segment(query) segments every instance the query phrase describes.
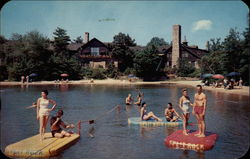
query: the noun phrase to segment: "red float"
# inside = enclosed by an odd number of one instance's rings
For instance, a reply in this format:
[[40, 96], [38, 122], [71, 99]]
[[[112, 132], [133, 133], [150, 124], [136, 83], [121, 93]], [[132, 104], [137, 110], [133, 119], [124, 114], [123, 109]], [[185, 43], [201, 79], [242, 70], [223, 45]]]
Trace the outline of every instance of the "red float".
[[185, 135], [183, 134], [183, 130], [178, 130], [176, 131], [170, 135], [164, 140], [167, 147], [179, 149], [191, 150], [200, 151], [204, 151], [212, 149], [214, 147], [216, 139], [217, 139], [218, 135], [214, 133], [208, 132], [205, 133], [205, 137], [201, 137], [193, 136], [198, 133], [198, 131], [190, 130], [188, 130], [188, 134], [190, 135]]

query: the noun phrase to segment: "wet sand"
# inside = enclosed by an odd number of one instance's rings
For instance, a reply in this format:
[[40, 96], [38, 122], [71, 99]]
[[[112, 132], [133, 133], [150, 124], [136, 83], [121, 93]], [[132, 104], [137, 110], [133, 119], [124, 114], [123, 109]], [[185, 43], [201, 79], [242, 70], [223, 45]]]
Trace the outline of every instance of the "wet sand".
[[[66, 81], [63, 82], [55, 83], [55, 81], [44, 81], [32, 82], [28, 83], [29, 86], [30, 85], [48, 85], [53, 84], [53, 85], [57, 84], [62, 85], [66, 84], [77, 85], [88, 84], [97, 85], [101, 84], [102, 85], [148, 85], [170, 84], [172, 85], [176, 84], [177, 85], [182, 85], [185, 87], [196, 87], [196, 85], [201, 84], [201, 80], [190, 81], [186, 80], [174, 81], [176, 80], [160, 81], [149, 82], [141, 81], [133, 81], [131, 82], [127, 80], [120, 80], [110, 79], [106, 79], [104, 80], [95, 80], [92, 82], [89, 80], [80, 80], [65, 82]], [[203, 86], [203, 88], [204, 90], [215, 91], [233, 94], [237, 94], [249, 96], [249, 87], [247, 86], [243, 86], [243, 88], [239, 88], [238, 86], [235, 86], [235, 88], [231, 90], [226, 89], [222, 88], [214, 88], [211, 86]], [[27, 85], [26, 83], [22, 84], [21, 82], [0, 82], [0, 86], [6, 86], [23, 85]]]

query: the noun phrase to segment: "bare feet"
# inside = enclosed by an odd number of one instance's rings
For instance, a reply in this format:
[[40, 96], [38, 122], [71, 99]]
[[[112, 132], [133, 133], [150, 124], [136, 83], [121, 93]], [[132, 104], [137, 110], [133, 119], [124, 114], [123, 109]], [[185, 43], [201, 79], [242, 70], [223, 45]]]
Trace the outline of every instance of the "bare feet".
[[183, 134], [187, 136], [188, 135], [187, 131], [183, 130]]
[[162, 119], [158, 118], [157, 121], [162, 122]]
[[195, 136], [200, 136], [202, 134], [198, 133], [196, 134], [193, 135]]
[[203, 134], [199, 135], [196, 137], [205, 137], [205, 135]]

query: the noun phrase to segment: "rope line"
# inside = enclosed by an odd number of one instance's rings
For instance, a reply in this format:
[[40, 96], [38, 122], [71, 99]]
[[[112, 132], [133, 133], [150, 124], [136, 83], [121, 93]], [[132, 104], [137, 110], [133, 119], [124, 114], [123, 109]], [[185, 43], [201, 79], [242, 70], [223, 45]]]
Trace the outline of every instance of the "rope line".
[[110, 113], [116, 109], [117, 108], [121, 106], [119, 105], [118, 105], [114, 107], [108, 111], [103, 113], [99, 116], [96, 118], [92, 120], [81, 120], [77, 123], [81, 122], [79, 123], [87, 123], [91, 124], [96, 123], [94, 122], [100, 119], [106, 115]]

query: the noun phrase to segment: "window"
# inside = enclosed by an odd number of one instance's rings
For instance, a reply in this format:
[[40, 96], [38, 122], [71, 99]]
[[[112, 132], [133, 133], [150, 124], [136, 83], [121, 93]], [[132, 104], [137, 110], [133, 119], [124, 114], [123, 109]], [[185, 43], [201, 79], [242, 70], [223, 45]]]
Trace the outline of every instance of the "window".
[[100, 55], [99, 50], [99, 48], [97, 47], [91, 47], [91, 55], [95, 56], [99, 56]]

